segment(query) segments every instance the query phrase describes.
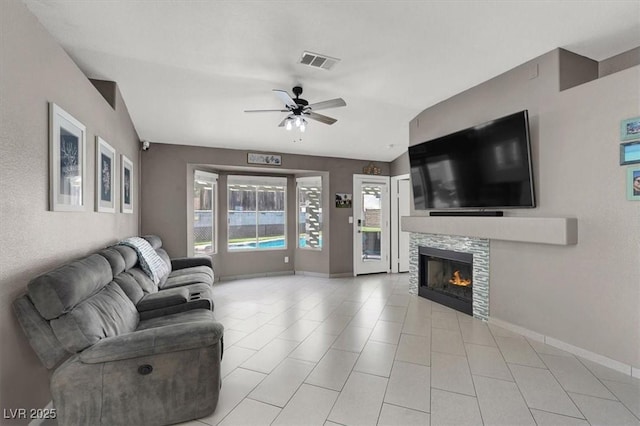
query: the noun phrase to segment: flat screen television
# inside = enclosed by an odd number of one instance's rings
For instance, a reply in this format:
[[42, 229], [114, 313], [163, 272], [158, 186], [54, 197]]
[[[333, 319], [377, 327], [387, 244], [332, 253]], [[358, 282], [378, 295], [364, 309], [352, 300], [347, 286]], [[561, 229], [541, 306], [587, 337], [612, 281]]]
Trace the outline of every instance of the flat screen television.
[[409, 154], [415, 210], [444, 209], [470, 209], [527, 208], [535, 207], [535, 201], [529, 137], [528, 114], [526, 110], [517, 113], [409, 147]]

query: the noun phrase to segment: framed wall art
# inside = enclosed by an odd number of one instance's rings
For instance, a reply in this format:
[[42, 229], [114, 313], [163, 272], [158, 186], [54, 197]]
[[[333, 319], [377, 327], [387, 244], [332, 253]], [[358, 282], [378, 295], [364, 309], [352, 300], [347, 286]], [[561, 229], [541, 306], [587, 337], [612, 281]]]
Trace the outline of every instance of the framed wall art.
[[116, 153], [114, 148], [99, 136], [96, 136], [96, 211], [101, 212], [115, 213], [115, 195]]
[[627, 199], [633, 201], [640, 201], [640, 166], [632, 166], [627, 169], [627, 183], [626, 187], [627, 193]]
[[636, 141], [630, 142], [620, 143], [620, 165], [624, 165], [640, 163], [640, 140]]
[[133, 163], [129, 158], [122, 154], [121, 157], [121, 212], [130, 214], [133, 213]]
[[344, 193], [335, 193], [335, 207], [338, 208], [352, 208], [352, 194]]
[[50, 211], [81, 211], [85, 210], [84, 199], [86, 168], [86, 127], [71, 115], [54, 103], [49, 103], [49, 158], [50, 180]]
[[248, 153], [247, 160], [248, 164], [255, 164], [275, 166], [281, 166], [282, 162], [282, 158], [281, 155], [272, 154], [252, 153]]
[[640, 138], [640, 117], [635, 117], [621, 121], [620, 130], [620, 140], [623, 141], [631, 140]]

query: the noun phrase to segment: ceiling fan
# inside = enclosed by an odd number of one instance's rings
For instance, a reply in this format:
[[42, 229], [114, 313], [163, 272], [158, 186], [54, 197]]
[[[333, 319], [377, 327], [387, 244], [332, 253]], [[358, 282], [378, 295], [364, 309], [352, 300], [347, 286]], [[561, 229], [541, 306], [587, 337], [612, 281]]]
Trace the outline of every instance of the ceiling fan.
[[249, 113], [258, 112], [284, 112], [289, 113], [277, 126], [284, 127], [288, 130], [292, 129], [294, 125], [302, 132], [306, 130], [307, 118], [315, 120], [325, 124], [332, 125], [338, 120], [315, 112], [319, 110], [346, 106], [346, 102], [342, 98], [338, 98], [310, 104], [306, 100], [299, 97], [303, 91], [302, 87], [297, 86], [292, 89], [295, 96], [295, 100], [284, 90], [273, 89], [273, 91], [284, 104], [286, 109], [258, 110], [244, 110]]

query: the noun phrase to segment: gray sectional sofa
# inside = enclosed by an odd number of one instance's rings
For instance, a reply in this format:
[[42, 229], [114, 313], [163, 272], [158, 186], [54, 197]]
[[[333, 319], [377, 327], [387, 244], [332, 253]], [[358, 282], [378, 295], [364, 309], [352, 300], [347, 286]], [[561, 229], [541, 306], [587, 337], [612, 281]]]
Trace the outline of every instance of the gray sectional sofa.
[[223, 326], [214, 319], [212, 298], [213, 272], [210, 260], [197, 258], [171, 260], [161, 246], [161, 240], [155, 236], [146, 236], [147, 240], [162, 259], [173, 267], [156, 285], [139, 267], [137, 256], [131, 247], [116, 245], [69, 263], [33, 279], [28, 285], [28, 292], [14, 301], [14, 309], [31, 345], [44, 365], [51, 370], [51, 394], [60, 425], [164, 425], [200, 418], [213, 412], [217, 404], [221, 381], [220, 370], [222, 351]]

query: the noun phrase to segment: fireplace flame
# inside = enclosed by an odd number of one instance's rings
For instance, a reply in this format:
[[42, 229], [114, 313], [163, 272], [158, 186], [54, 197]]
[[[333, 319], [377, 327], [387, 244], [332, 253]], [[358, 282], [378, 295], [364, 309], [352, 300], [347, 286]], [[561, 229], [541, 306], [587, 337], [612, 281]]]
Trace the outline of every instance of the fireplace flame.
[[464, 287], [471, 285], [471, 279], [462, 279], [459, 271], [455, 271], [453, 274], [453, 278], [449, 280], [449, 283], [454, 285], [461, 286], [466, 286]]

